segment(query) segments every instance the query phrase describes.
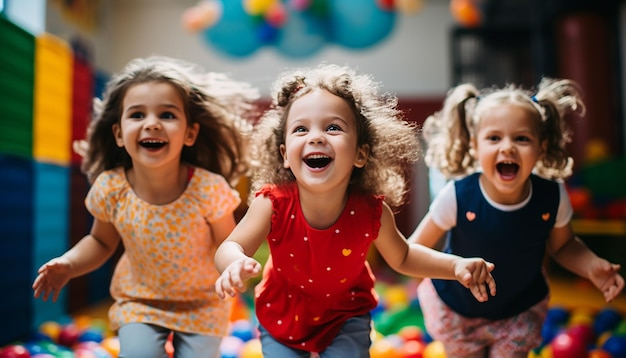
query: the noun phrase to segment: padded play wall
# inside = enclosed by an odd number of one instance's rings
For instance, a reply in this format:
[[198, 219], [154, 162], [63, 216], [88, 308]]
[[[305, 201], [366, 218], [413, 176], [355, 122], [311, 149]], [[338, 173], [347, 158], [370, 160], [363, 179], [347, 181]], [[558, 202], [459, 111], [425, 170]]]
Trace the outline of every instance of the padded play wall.
[[[57, 303], [34, 300], [31, 286], [38, 267], [51, 258], [60, 254], [88, 232], [91, 219], [82, 204], [88, 188], [85, 176], [80, 173], [80, 158], [71, 152], [72, 139], [84, 138], [91, 110], [92, 97], [100, 92], [107, 77], [94, 70], [88, 61], [75, 55], [68, 43], [50, 34], [32, 35], [0, 14], [0, 160], [0, 285], [4, 290], [0, 306], [0, 345], [26, 337], [36, 326], [45, 321], [62, 319], [71, 307], [68, 303], [68, 289], [64, 289]], [[84, 287], [86, 301], [100, 299], [108, 294], [108, 275], [95, 272], [92, 288]]]

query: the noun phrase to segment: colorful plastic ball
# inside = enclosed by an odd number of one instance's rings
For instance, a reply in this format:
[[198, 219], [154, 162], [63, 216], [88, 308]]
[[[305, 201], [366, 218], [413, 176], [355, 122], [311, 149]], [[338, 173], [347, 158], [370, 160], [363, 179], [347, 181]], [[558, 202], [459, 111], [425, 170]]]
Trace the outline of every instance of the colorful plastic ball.
[[620, 322], [614, 330], [613, 332], [615, 335], [622, 336], [626, 336], [626, 320], [624, 320]]
[[68, 324], [63, 326], [59, 334], [57, 341], [58, 344], [68, 347], [72, 346], [77, 342], [81, 332], [74, 324]]
[[411, 326], [405, 326], [400, 329], [397, 334], [402, 338], [405, 342], [415, 340], [413, 341], [418, 341], [423, 342], [424, 334], [424, 333], [421, 327], [415, 326], [409, 325]]
[[572, 311], [568, 324], [568, 326], [587, 325], [592, 325], [594, 320], [594, 316], [597, 315], [595, 311], [590, 309], [579, 307]]
[[51, 340], [56, 342], [60, 333], [62, 329], [62, 327], [59, 323], [52, 321], [48, 321], [41, 323], [38, 328], [38, 331], [44, 334], [49, 337], [50, 337]]
[[256, 339], [252, 339], [245, 343], [240, 353], [240, 358], [263, 358], [261, 343], [259, 339], [255, 338]]
[[610, 331], [616, 328], [618, 324], [623, 320], [622, 316], [619, 312], [612, 308], [605, 308], [596, 314], [595, 319], [593, 324], [593, 328], [596, 335], [600, 335], [606, 331]]
[[90, 316], [86, 315], [78, 315], [73, 318], [73, 323], [76, 328], [80, 331], [84, 330], [90, 327], [91, 326], [91, 322], [92, 320]]
[[578, 324], [567, 329], [568, 334], [573, 338], [582, 342], [587, 346], [593, 344], [595, 340], [595, 335], [592, 328], [588, 325], [582, 325]]
[[548, 324], [556, 326], [564, 324], [568, 321], [570, 316], [570, 312], [566, 308], [562, 307], [555, 306], [550, 308], [549, 309], [546, 316], [545, 323], [543, 324]]
[[604, 343], [601, 348], [611, 354], [615, 358], [626, 358], [626, 337], [613, 335], [607, 339]]
[[221, 358], [238, 358], [245, 342], [239, 338], [234, 336], [227, 336], [222, 339], [220, 347]]
[[425, 349], [426, 348], [426, 344], [420, 341], [416, 340], [407, 340], [399, 349], [400, 357], [405, 358], [423, 358]]
[[561, 332], [562, 328], [558, 325], [545, 322], [542, 327], [542, 334], [543, 344], [547, 344], [551, 342], [557, 334]]
[[240, 339], [244, 342], [246, 342], [255, 337], [255, 328], [253, 324], [248, 320], [241, 319], [243, 320], [238, 320], [231, 323], [230, 329], [230, 335], [236, 337]]
[[457, 22], [462, 25], [468, 27], [473, 27], [477, 26], [481, 23], [482, 19], [481, 13], [476, 4], [474, 0], [451, 0], [450, 5], [450, 10], [452, 15]]
[[388, 309], [392, 310], [406, 307], [409, 303], [409, 297], [406, 289], [402, 286], [392, 285], [387, 288], [384, 292], [385, 301]]
[[100, 344], [100, 346], [108, 352], [113, 358], [117, 358], [119, 354], [120, 348], [119, 341], [118, 337], [114, 336], [110, 337], [108, 337], [103, 340]]
[[40, 353], [30, 356], [30, 358], [57, 358], [57, 356], [47, 353]]
[[401, 358], [399, 350], [393, 342], [385, 338], [372, 342], [370, 349], [370, 358]]
[[587, 346], [584, 342], [573, 337], [567, 332], [562, 332], [557, 335], [553, 340], [551, 344], [552, 350], [552, 354], [554, 358], [587, 358]]
[[79, 349], [75, 349], [74, 352], [75, 358], [97, 358], [95, 354], [91, 351], [87, 349], [81, 348], [77, 348]]
[[602, 349], [591, 349], [593, 350], [589, 351], [589, 355], [588, 358], [612, 358], [612, 355], [606, 351]]
[[0, 349], [0, 358], [30, 358], [31, 356], [28, 350], [23, 345], [19, 345], [15, 344], [17, 345], [9, 345]]
[[81, 332], [77, 340], [79, 342], [94, 342], [98, 343], [102, 342], [103, 338], [103, 334], [100, 330], [93, 328], [89, 328]]
[[442, 342], [438, 341], [432, 341], [431, 343], [427, 344], [427, 345], [424, 351], [423, 357], [426, 358], [446, 358], [445, 348]]

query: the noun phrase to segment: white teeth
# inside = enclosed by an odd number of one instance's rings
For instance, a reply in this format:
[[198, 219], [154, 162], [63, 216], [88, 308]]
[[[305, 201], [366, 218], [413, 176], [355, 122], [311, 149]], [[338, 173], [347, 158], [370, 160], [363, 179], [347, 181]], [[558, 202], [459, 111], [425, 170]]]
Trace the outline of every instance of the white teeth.
[[164, 141], [156, 140], [142, 140], [141, 143], [165, 143]]
[[318, 154], [313, 154], [315, 155], [310, 155], [305, 158], [306, 159], [317, 159], [330, 158], [329, 156]]

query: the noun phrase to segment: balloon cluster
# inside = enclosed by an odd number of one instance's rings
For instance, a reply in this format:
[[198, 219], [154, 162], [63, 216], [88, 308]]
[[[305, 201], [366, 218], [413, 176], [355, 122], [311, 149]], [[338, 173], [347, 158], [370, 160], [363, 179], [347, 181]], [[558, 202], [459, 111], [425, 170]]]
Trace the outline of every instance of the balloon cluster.
[[412, 14], [421, 10], [423, 0], [203, 0], [195, 6], [186, 10], [182, 17], [183, 26], [190, 32], [198, 33], [213, 47], [224, 54], [234, 57], [246, 57], [265, 46], [274, 46], [279, 53], [287, 57], [300, 58], [311, 56], [323, 48], [324, 44], [335, 44], [351, 49], [363, 49], [379, 43], [391, 33], [394, 27], [397, 13]]

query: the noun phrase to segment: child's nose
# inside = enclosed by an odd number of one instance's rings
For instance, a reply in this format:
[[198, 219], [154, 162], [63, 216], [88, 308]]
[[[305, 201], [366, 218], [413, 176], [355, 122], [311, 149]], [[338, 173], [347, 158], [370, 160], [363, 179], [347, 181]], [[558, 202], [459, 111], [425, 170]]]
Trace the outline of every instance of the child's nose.
[[161, 128], [161, 124], [159, 119], [156, 116], [152, 115], [148, 115], [146, 118], [144, 124], [145, 122], [144, 127], [147, 129], [159, 129]]

